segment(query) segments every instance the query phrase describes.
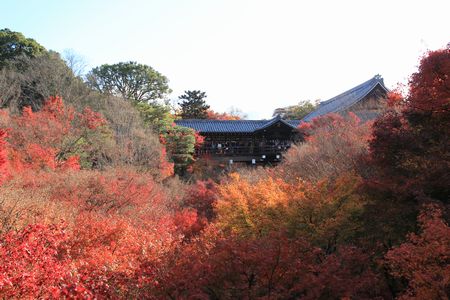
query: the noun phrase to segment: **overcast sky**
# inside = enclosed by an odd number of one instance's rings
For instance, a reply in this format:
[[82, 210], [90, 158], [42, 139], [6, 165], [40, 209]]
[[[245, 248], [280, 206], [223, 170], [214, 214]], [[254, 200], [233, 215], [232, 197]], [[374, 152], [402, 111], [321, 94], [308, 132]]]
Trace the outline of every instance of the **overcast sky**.
[[239, 108], [248, 114], [250, 118], [270, 118], [275, 108], [294, 104], [301, 100], [327, 99], [379, 74], [383, 76], [388, 87], [393, 87], [399, 82], [405, 82], [418, 63], [418, 59], [426, 50], [444, 47], [450, 40], [450, 1], [429, 0], [425, 1], [360, 1], [209, 0], [141, 0], [106, 1], [84, 0], [62, 1], [52, 0], [0, 0], [0, 27], [22, 32], [47, 48], [60, 52], [69, 48], [86, 59], [90, 68], [103, 64], [131, 60], [149, 65], [168, 77], [173, 91], [169, 98], [175, 99], [185, 90], [199, 89], [208, 93], [207, 101], [215, 111], [226, 111], [232, 106]]

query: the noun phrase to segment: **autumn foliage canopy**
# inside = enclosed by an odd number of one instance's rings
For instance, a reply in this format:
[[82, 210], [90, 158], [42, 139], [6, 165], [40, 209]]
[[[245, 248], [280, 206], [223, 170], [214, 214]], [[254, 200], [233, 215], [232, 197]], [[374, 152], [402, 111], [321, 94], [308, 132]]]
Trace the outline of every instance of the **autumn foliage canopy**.
[[[427, 53], [422, 59], [418, 71], [411, 76], [408, 93], [403, 95], [391, 93], [388, 109], [372, 123], [363, 123], [354, 115], [328, 115], [299, 126], [305, 141], [289, 150], [286, 161], [273, 168], [234, 172], [216, 180], [184, 182], [173, 175], [173, 162], [181, 172], [187, 172], [195, 144], [201, 144], [202, 137], [176, 128], [160, 138], [159, 167], [149, 170], [138, 168], [131, 163], [116, 163], [117, 152], [109, 150], [117, 138], [108, 119], [90, 108], [76, 109], [65, 103], [61, 97], [50, 97], [38, 112], [26, 106], [20, 114], [0, 111], [0, 298], [15, 299], [53, 298], [58, 299], [361, 299], [448, 299], [450, 286], [449, 191], [450, 52], [448, 48]], [[230, 117], [210, 112], [210, 118], [225, 119]]]

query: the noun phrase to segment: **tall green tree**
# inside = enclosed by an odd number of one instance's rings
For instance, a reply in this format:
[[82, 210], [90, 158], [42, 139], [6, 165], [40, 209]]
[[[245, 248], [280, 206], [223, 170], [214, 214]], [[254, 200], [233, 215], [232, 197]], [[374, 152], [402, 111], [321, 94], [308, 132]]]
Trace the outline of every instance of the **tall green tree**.
[[194, 161], [195, 144], [196, 144], [195, 132], [193, 129], [180, 126], [174, 126], [169, 129], [163, 136], [169, 158], [174, 164], [174, 170], [177, 175], [183, 176], [186, 172], [188, 168]]
[[207, 97], [206, 93], [199, 90], [187, 90], [183, 95], [179, 96], [179, 104], [181, 108], [180, 115], [182, 119], [207, 119], [208, 115], [208, 110], [211, 106], [207, 105], [204, 99]]
[[6, 28], [0, 30], [0, 69], [8, 65], [8, 62], [20, 56], [35, 57], [42, 54], [47, 50], [33, 39], [25, 37], [22, 33], [12, 31]]
[[171, 92], [168, 83], [168, 78], [158, 72], [148, 65], [140, 64], [136, 62], [121, 62], [113, 65], [105, 64], [91, 70], [87, 76], [87, 84], [100, 92], [140, 102], [150, 102], [155, 100], [162, 99]]

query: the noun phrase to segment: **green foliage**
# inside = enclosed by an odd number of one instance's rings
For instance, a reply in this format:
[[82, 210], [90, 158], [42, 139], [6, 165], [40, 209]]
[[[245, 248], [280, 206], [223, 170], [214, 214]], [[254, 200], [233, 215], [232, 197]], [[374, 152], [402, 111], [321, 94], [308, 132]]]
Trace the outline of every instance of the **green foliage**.
[[162, 133], [170, 129], [171, 126], [174, 121], [174, 118], [170, 111], [171, 110], [170, 106], [166, 104], [162, 104], [155, 102], [148, 103], [140, 102], [136, 102], [135, 106], [140, 113], [144, 123], [158, 133]]
[[274, 110], [273, 117], [274, 117], [280, 114], [283, 119], [301, 119], [308, 114], [316, 109], [317, 105], [318, 104], [314, 104], [310, 101], [301, 101], [296, 105], [280, 108], [278, 108]]
[[190, 165], [194, 160], [195, 145], [196, 141], [195, 136], [195, 132], [193, 129], [179, 126], [173, 126], [164, 136], [169, 157], [174, 164], [175, 173], [179, 175], [184, 175]]
[[187, 90], [183, 95], [179, 96], [179, 104], [181, 108], [181, 112], [180, 115], [182, 119], [208, 119], [208, 110], [211, 106], [207, 105], [204, 99], [207, 97], [206, 93], [199, 90], [192, 90], [194, 91]]
[[34, 40], [30, 38], [26, 38], [22, 33], [12, 31], [6, 28], [0, 30], [0, 69], [6, 66], [9, 61], [21, 56], [34, 57], [42, 54], [46, 52], [45, 48], [38, 43]]
[[100, 92], [140, 102], [149, 102], [155, 100], [164, 98], [171, 91], [168, 85], [168, 80], [166, 77], [149, 66], [135, 62], [121, 62], [113, 65], [105, 64], [91, 70], [87, 76], [87, 82], [90, 87]]

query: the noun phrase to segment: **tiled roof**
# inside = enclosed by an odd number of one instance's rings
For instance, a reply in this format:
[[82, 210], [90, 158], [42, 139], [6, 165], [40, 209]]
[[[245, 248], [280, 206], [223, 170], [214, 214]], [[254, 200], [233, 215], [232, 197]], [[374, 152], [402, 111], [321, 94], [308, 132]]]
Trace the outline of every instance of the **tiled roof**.
[[300, 120], [284, 120], [284, 122], [289, 124], [291, 126], [297, 128], [302, 121]]
[[387, 92], [388, 90], [385, 86], [382, 78], [379, 74], [369, 80], [349, 90], [326, 101], [320, 103], [317, 109], [305, 116], [301, 121], [310, 121], [314, 118], [330, 113], [339, 112], [355, 104], [361, 100], [370, 93], [373, 89], [379, 85]]
[[278, 117], [274, 118], [269, 120], [215, 120], [193, 119], [177, 120], [175, 121], [176, 125], [191, 128], [199, 132], [203, 133], [207, 132], [222, 133], [251, 133], [266, 128], [279, 121], [295, 129], [299, 124], [301, 120], [282, 120]]
[[[251, 133], [266, 128], [279, 121], [295, 129], [303, 121], [309, 121], [316, 117], [324, 115], [329, 113], [342, 111], [363, 99], [378, 85], [386, 91], [389, 91], [385, 86], [382, 78], [379, 74], [369, 80], [345, 92], [326, 101], [321, 102], [316, 110], [308, 114], [301, 120], [283, 120], [278, 116], [269, 120], [216, 120], [192, 119], [176, 120], [175, 123], [180, 126], [192, 128], [198, 132], [225, 133]], [[369, 119], [372, 116], [361, 116]]]

